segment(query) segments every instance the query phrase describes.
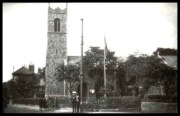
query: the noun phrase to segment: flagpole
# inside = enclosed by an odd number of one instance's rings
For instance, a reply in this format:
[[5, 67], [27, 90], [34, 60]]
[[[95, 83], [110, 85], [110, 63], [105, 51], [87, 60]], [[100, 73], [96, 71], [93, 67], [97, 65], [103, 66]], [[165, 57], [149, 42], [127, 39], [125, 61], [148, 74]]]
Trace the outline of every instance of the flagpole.
[[81, 62], [80, 75], [80, 112], [83, 112], [83, 106], [82, 108], [83, 102], [83, 98], [82, 100], [83, 94], [82, 96], [83, 88], [83, 81], [82, 83], [83, 79], [83, 19], [81, 19], [82, 23], [82, 33], [81, 46]]
[[[105, 56], [106, 52], [106, 44], [105, 42], [104, 51], [104, 87], [105, 91], [104, 96], [106, 99], [106, 65], [105, 67], [106, 63], [106, 54]], [[105, 34], [104, 36], [104, 43], [105, 41]]]

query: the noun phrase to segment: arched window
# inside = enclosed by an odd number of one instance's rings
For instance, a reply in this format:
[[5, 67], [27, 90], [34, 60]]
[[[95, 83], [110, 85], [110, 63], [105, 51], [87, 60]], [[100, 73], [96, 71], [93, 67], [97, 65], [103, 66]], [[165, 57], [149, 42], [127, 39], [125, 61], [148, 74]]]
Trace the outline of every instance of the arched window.
[[60, 32], [60, 19], [56, 18], [54, 21], [54, 31], [56, 32]]

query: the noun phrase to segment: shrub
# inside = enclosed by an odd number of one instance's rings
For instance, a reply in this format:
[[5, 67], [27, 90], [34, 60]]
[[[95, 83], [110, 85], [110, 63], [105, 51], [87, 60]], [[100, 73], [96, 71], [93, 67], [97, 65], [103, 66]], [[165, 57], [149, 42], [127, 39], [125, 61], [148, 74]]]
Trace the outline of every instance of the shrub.
[[40, 99], [39, 100], [39, 105], [40, 109], [47, 109], [48, 107], [47, 100], [44, 98]]

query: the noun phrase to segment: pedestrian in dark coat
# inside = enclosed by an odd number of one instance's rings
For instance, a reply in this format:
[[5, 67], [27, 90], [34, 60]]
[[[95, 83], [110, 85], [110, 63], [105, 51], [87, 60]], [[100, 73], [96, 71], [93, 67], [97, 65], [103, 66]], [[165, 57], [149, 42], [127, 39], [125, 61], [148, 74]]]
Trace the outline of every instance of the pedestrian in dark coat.
[[73, 93], [72, 98], [72, 102], [73, 112], [76, 112], [76, 97]]
[[76, 104], [76, 93], [73, 93], [71, 98], [72, 104], [73, 112], [76, 112], [77, 109]]
[[76, 102], [77, 112], [79, 112], [80, 106], [80, 102], [79, 95], [77, 95], [76, 98]]

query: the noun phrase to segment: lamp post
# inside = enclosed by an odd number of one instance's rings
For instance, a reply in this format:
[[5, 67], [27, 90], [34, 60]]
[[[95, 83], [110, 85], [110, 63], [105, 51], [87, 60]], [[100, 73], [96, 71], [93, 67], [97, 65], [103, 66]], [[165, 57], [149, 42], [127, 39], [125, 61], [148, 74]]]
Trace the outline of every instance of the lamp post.
[[82, 33], [81, 46], [81, 62], [80, 75], [80, 112], [83, 112], [83, 106], [82, 108], [83, 102], [82, 97], [84, 96], [82, 95], [83, 89], [83, 81], [82, 83], [83, 79], [83, 19], [81, 19], [82, 23]]

